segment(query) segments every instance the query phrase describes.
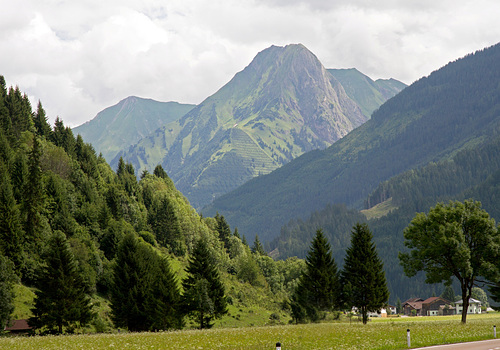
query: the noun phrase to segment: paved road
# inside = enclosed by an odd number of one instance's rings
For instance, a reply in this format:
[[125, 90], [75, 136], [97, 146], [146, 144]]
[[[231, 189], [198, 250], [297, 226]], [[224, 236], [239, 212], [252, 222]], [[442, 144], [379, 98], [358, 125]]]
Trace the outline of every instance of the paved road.
[[[439, 350], [500, 350], [500, 339], [495, 339], [491, 340], [488, 340], [475, 342], [463, 343], [454, 344], [442, 345], [420, 348], [418, 349], [423, 349], [428, 350], [426, 349]], [[417, 350], [416, 348], [412, 350]]]

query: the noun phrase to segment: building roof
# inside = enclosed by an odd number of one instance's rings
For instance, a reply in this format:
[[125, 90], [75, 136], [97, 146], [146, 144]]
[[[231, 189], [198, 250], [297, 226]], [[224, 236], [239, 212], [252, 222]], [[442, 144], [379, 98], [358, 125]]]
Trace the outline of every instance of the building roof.
[[423, 301], [423, 304], [431, 304], [439, 300], [441, 300], [447, 303], [451, 304], [451, 302], [443, 298], [439, 297], [430, 297]]
[[9, 326], [6, 326], [4, 330], [7, 331], [27, 331], [32, 329], [31, 325], [30, 327], [27, 320], [26, 319], [22, 319], [20, 320], [15, 320], [11, 321]]
[[[469, 304], [473, 304], [471, 303], [477, 304], [481, 304], [481, 301], [478, 300], [473, 298], [469, 298]], [[460, 301], [454, 302], [457, 304], [463, 304], [463, 300], [458, 300]]]

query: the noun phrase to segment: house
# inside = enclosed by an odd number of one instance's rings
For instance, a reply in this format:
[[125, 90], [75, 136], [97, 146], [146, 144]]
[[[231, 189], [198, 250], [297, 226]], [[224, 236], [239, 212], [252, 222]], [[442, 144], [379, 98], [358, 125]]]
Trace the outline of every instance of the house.
[[422, 305], [423, 299], [419, 298], [411, 298], [404, 302], [402, 306], [404, 315], [409, 316], [421, 316]]
[[32, 328], [33, 327], [29, 326], [28, 322], [25, 318], [20, 320], [16, 320], [10, 321], [8, 325], [4, 328], [5, 331], [10, 333], [11, 334], [20, 334], [27, 333], [31, 332]]
[[[477, 300], [473, 298], [469, 298], [469, 306], [467, 312], [469, 314], [480, 314], [481, 312], [481, 301]], [[456, 306], [456, 312], [457, 314], [461, 314], [463, 309], [463, 302], [462, 300], [455, 302]]]
[[390, 310], [390, 315], [395, 315], [397, 314], [397, 310], [396, 306], [390, 305], [388, 305], [387, 307], [388, 313], [387, 311], [388, 315]]
[[452, 305], [452, 302], [440, 297], [431, 297], [422, 302], [422, 306], [421, 315], [424, 316], [450, 315], [455, 314], [455, 309]]

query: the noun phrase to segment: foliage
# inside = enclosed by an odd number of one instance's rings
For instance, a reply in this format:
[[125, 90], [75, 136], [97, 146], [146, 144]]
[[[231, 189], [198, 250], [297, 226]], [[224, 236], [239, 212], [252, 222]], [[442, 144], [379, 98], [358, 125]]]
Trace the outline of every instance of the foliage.
[[321, 316], [320, 312], [330, 311], [339, 306], [340, 288], [337, 266], [332, 256], [330, 246], [321, 229], [318, 229], [313, 240], [308, 254], [306, 258], [306, 268], [301, 277], [291, 301], [292, 313], [296, 322], [302, 322], [306, 319], [313, 321], [317, 321]]
[[389, 298], [389, 294], [382, 262], [378, 256], [376, 248], [373, 242], [373, 236], [366, 224], [358, 224], [353, 227], [351, 239], [351, 245], [347, 250], [343, 269], [341, 273], [341, 279], [343, 287], [343, 297], [344, 301], [349, 308], [356, 307], [361, 313], [364, 325], [368, 320], [368, 312], [377, 312], [386, 304]]
[[45, 266], [40, 270], [36, 285], [36, 293], [33, 315], [29, 321], [30, 325], [41, 331], [56, 332], [60, 334], [65, 330], [71, 332], [75, 327], [88, 324], [93, 317], [92, 308], [88, 290], [77, 268], [75, 259], [65, 235], [60, 231], [55, 231], [49, 242], [44, 258]]
[[0, 254], [0, 324], [3, 328], [6, 326], [14, 309], [14, 303], [13, 305], [14, 295], [14, 283], [16, 283], [18, 279], [14, 272], [14, 264], [6, 257]]
[[227, 313], [227, 302], [224, 287], [220, 278], [219, 273], [205, 241], [201, 239], [195, 247], [186, 271], [188, 275], [182, 282], [184, 292], [183, 297], [183, 310], [189, 316], [198, 324], [200, 329], [213, 327], [213, 320], [221, 317]]
[[498, 269], [495, 265], [498, 261], [498, 253], [500, 246], [500, 237], [494, 221], [481, 207], [479, 202], [469, 201], [461, 202], [455, 201], [448, 204], [439, 203], [426, 214], [418, 213], [404, 232], [405, 244], [410, 250], [409, 252], [400, 252], [399, 257], [405, 272], [408, 276], [413, 276], [419, 271], [426, 272], [426, 283], [436, 283], [444, 281], [446, 285], [450, 285], [454, 276], [460, 284], [463, 302], [462, 323], [466, 322], [468, 303], [473, 287], [481, 277], [497, 280]]
[[[350, 207], [361, 208], [365, 199], [380, 183], [408, 170], [417, 168], [429, 163], [449, 159], [462, 150], [479, 146], [498, 138], [500, 130], [498, 87], [500, 76], [500, 43], [451, 63], [414, 83], [386, 102], [373, 114], [371, 119], [323, 151], [308, 152], [268, 175], [256, 178], [228, 194], [217, 198], [203, 211], [208, 216], [218, 211], [223, 214], [231, 225], [237, 226], [241, 234], [257, 232], [263, 241], [270, 241], [277, 235], [282, 225], [294, 218], [303, 218], [313, 211], [321, 210], [329, 203], [344, 203]], [[372, 206], [390, 197], [373, 197], [367, 207]], [[477, 168], [469, 168], [471, 172], [482, 172]], [[420, 191], [426, 191], [426, 185], [420, 187]], [[455, 187], [451, 180], [446, 186]], [[432, 203], [443, 199], [435, 198]]]

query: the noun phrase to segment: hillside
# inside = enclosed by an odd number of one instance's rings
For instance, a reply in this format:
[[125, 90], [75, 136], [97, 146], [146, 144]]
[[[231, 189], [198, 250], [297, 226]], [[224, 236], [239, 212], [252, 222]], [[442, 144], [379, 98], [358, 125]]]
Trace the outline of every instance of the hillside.
[[271, 240], [278, 235], [280, 227], [292, 218], [305, 217], [313, 211], [322, 209], [329, 203], [344, 203], [351, 207], [362, 208], [364, 199], [383, 181], [410, 169], [453, 157], [459, 151], [483, 144], [497, 136], [500, 131], [500, 96], [498, 82], [500, 78], [500, 45], [496, 45], [455, 61], [419, 80], [385, 103], [373, 114], [370, 120], [325, 150], [309, 152], [268, 175], [255, 179], [226, 195], [217, 199], [203, 211], [207, 216], [216, 211], [224, 214], [230, 223], [249, 236], [257, 232], [262, 240]]
[[113, 106], [107, 108], [100, 112], [91, 120], [79, 126], [71, 129], [75, 135], [79, 134], [83, 137], [84, 141], [92, 144], [98, 154], [102, 153], [104, 158], [109, 162], [113, 159], [120, 150], [126, 149], [131, 146], [157, 129], [170, 122], [177, 120], [192, 109], [195, 105], [182, 104], [175, 102], [160, 102], [150, 99], [145, 99], [133, 96], [130, 96]]
[[[282, 301], [288, 298], [302, 270], [303, 262], [297, 259], [275, 262], [271, 258], [252, 252], [237, 234], [232, 232], [222, 216], [201, 217], [176, 188], [160, 165], [150, 174], [144, 174], [139, 181], [131, 164], [120, 160], [114, 172], [102, 156], [97, 155], [92, 147], [57, 118], [54, 126], [49, 125], [41, 103], [34, 112], [27, 96], [17, 88], [6, 89], [4, 77], [0, 77], [0, 254], [2, 296], [0, 322], [5, 325], [8, 316], [24, 319], [35, 315], [41, 323], [40, 332], [59, 332], [55, 322], [44, 316], [47, 312], [35, 313], [33, 309], [47, 305], [63, 319], [62, 332], [105, 332], [121, 327], [111, 316], [113, 312], [112, 295], [140, 290], [140, 296], [146, 295], [156, 310], [167, 296], [177, 292], [179, 299], [183, 280], [187, 276], [186, 268], [198, 242], [203, 239], [207, 246], [207, 253], [218, 272], [227, 297], [229, 313], [218, 321], [218, 326], [239, 326], [286, 322], [290, 313], [282, 307]], [[87, 297], [96, 315], [82, 321], [66, 314], [69, 305], [82, 306], [71, 297], [83, 294]], [[138, 305], [130, 312], [140, 313], [141, 325], [152, 317], [144, 299], [133, 293], [129, 301]], [[120, 288], [117, 283], [117, 266], [127, 269], [133, 283]], [[186, 327], [191, 327], [189, 320], [180, 309], [179, 300], [167, 303], [169, 310], [178, 309], [177, 319], [187, 318]], [[37, 300], [44, 298], [43, 304], [36, 304], [34, 294], [41, 290], [41, 285], [49, 286]], [[62, 280], [66, 286], [78, 284], [69, 294], [61, 291]], [[171, 328], [160, 320], [161, 325], [147, 326], [142, 330]], [[119, 258], [129, 259], [129, 263], [119, 264]], [[164, 279], [167, 275], [173, 276], [169, 283]], [[18, 292], [12, 302], [12, 289]], [[64, 298], [65, 304], [53, 302]], [[58, 276], [47, 278], [49, 272]], [[65, 261], [64, 266], [52, 267]], [[10, 305], [15, 305], [14, 311], [10, 312]]]
[[136, 169], [151, 169], [158, 164], [162, 165], [174, 181], [178, 189], [198, 208], [256, 176], [266, 174], [308, 151], [327, 147], [367, 120], [370, 115], [364, 115], [357, 103], [351, 99], [342, 86], [307, 48], [300, 44], [283, 47], [273, 46], [259, 53], [250, 64], [217, 92], [208, 98], [178, 121], [169, 124], [141, 141], [128, 151], [120, 153], [110, 164], [114, 167], [120, 156], [133, 164]]

